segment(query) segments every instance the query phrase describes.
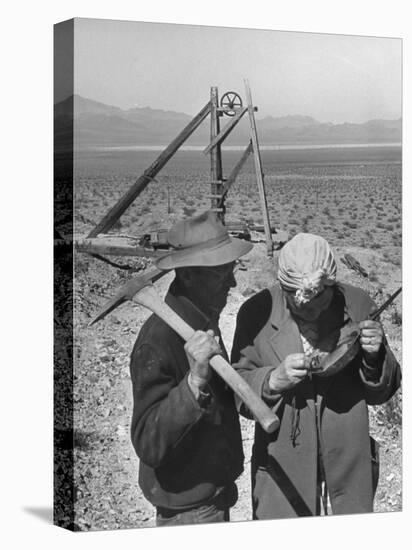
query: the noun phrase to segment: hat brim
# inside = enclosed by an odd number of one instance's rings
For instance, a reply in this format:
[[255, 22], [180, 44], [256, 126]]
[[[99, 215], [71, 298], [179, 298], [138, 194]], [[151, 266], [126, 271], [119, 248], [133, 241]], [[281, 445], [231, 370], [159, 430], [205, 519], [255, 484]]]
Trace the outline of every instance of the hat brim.
[[158, 259], [155, 263], [156, 267], [162, 270], [170, 270], [182, 267], [206, 267], [222, 265], [236, 260], [250, 251], [254, 247], [251, 243], [234, 238], [230, 238], [228, 242], [205, 250], [198, 250], [191, 248], [176, 250]]

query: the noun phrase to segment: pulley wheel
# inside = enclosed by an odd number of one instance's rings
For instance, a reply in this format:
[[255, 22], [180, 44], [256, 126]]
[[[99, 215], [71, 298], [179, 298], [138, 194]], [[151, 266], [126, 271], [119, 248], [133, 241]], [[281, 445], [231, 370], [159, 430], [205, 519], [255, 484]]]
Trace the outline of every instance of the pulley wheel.
[[237, 110], [241, 109], [243, 105], [241, 97], [235, 92], [229, 91], [224, 94], [221, 98], [220, 102], [220, 106], [223, 110], [224, 114], [228, 116], [233, 116], [236, 114]]

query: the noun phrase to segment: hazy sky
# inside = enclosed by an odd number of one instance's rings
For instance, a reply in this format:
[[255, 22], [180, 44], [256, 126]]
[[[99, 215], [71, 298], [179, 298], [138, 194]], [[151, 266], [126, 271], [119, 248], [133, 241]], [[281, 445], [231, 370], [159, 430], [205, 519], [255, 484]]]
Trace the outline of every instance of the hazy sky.
[[220, 95], [227, 91], [236, 91], [244, 98], [244, 77], [249, 80], [255, 105], [259, 108], [258, 117], [301, 114], [311, 116], [322, 122], [361, 122], [376, 118], [397, 118], [401, 116], [401, 39], [240, 29], [85, 19], [75, 19], [75, 92], [85, 97], [124, 108], [149, 106], [155, 108], [195, 114], [208, 102], [211, 86], [218, 86]]

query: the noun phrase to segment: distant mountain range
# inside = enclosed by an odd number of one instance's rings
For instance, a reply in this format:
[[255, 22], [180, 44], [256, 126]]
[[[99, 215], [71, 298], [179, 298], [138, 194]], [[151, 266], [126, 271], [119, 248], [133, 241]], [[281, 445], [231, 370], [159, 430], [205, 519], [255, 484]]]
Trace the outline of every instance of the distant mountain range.
[[[75, 147], [80, 149], [99, 146], [168, 145], [189, 122], [193, 117], [187, 114], [148, 108], [133, 108], [125, 110], [75, 95], [55, 105], [54, 110], [55, 134], [59, 148], [64, 146], [70, 134], [72, 120], [70, 114], [74, 111]], [[362, 124], [346, 123], [340, 124], [322, 123], [308, 116], [290, 115], [281, 117], [267, 117], [260, 119], [256, 116], [256, 122], [260, 145], [295, 144], [314, 144], [377, 143], [400, 142], [402, 138], [402, 119], [391, 120], [375, 119]], [[247, 113], [225, 141], [225, 145], [246, 145], [250, 137]], [[207, 118], [186, 142], [190, 145], [206, 145], [209, 141], [209, 119]], [[221, 117], [221, 128], [229, 118]]]

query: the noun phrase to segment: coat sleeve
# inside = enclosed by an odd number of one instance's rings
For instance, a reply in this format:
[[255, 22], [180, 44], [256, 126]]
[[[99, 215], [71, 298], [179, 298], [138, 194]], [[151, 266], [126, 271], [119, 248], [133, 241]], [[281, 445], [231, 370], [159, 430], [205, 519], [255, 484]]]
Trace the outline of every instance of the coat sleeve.
[[180, 442], [208, 411], [199, 405], [188, 384], [188, 375], [178, 382], [173, 368], [167, 359], [168, 355], [164, 346], [160, 352], [149, 344], [145, 343], [135, 348], [132, 353], [130, 366], [133, 395], [133, 409], [131, 429], [132, 443], [139, 458], [148, 465], [155, 468], [167, 462]]
[[[236, 370], [249, 385], [255, 393], [263, 399], [269, 406], [273, 407], [280, 403], [282, 396], [279, 394], [273, 394], [269, 391], [268, 382], [268, 378], [276, 366], [265, 366], [260, 356], [258, 347], [255, 341], [256, 336], [260, 329], [260, 325], [265, 324], [266, 320], [266, 312], [262, 311], [259, 302], [264, 297], [263, 292], [241, 306], [237, 316], [236, 326], [231, 356], [231, 362]], [[239, 411], [242, 415], [248, 418], [254, 418], [250, 412], [240, 399], [236, 397], [236, 404]]]
[[379, 375], [377, 378], [368, 378], [361, 366], [360, 371], [360, 376], [365, 388], [366, 394], [366, 400], [368, 405], [376, 405], [381, 404], [389, 400], [395, 393], [400, 386], [401, 380], [401, 371], [400, 366], [393, 354], [389, 346], [385, 337], [379, 357], [379, 361], [377, 366]]
[[[381, 404], [389, 400], [395, 393], [400, 386], [401, 380], [401, 371], [400, 366], [390, 348], [385, 335], [384, 340], [380, 351], [376, 368], [376, 375], [369, 376], [366, 368], [362, 365], [359, 370], [360, 376], [365, 388], [366, 394], [366, 400], [368, 405], [376, 405]], [[375, 303], [366, 293], [362, 292], [359, 297], [357, 304], [360, 310], [357, 314], [360, 320], [367, 318], [368, 314], [378, 308]]]

